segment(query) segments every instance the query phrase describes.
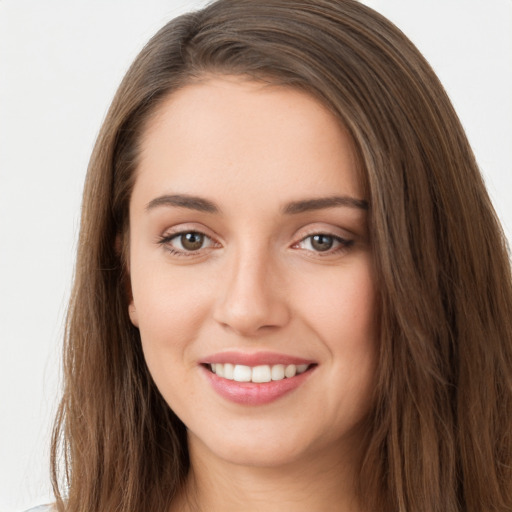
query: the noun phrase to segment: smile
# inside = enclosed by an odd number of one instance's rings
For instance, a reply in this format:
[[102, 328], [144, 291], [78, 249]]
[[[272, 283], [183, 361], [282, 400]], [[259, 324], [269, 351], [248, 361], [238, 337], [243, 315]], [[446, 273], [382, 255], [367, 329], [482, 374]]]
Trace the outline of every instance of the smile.
[[260, 353], [251, 355], [236, 353], [225, 353], [211, 356], [208, 362], [204, 361], [200, 366], [204, 376], [214, 391], [223, 398], [230, 402], [247, 406], [259, 406], [268, 404], [285, 396], [301, 387], [310, 377], [318, 366], [317, 362], [310, 362], [303, 359], [282, 355]]
[[232, 380], [238, 382], [267, 383], [273, 381], [280, 381], [284, 379], [293, 377], [301, 374], [308, 370], [311, 365], [305, 364], [301, 364], [297, 365], [293, 364], [258, 365], [253, 367], [239, 364], [223, 363], [213, 363], [208, 365], [211, 371], [218, 376], [228, 380]]

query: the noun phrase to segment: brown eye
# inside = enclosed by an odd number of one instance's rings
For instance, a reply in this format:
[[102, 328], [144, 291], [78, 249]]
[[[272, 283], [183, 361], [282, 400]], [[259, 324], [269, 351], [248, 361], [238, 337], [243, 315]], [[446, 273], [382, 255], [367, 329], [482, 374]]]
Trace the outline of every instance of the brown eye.
[[194, 232], [190, 232], [188, 233], [184, 233], [179, 236], [179, 240], [181, 244], [182, 248], [188, 251], [195, 251], [201, 249], [204, 243], [205, 237], [202, 233]]
[[331, 249], [334, 243], [334, 237], [328, 235], [322, 234], [318, 234], [311, 237], [311, 247], [315, 250], [321, 252]]
[[180, 232], [164, 236], [159, 239], [158, 243], [174, 256], [196, 256], [202, 254], [212, 248], [220, 247], [220, 245], [207, 235], [198, 231], [182, 231]]
[[318, 233], [307, 236], [300, 241], [295, 247], [318, 254], [325, 253], [325, 255], [333, 255], [348, 249], [353, 245], [354, 241], [345, 239], [335, 235], [324, 233]]

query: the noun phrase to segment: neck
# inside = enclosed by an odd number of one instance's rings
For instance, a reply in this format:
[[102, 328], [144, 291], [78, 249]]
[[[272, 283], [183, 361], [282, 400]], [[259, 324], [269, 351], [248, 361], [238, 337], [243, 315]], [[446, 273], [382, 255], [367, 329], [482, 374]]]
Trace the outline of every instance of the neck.
[[190, 512], [238, 512], [242, 509], [246, 512], [280, 512], [284, 510], [293, 510], [299, 512], [318, 510], [325, 512], [361, 512], [355, 490], [357, 459], [353, 453], [317, 453], [306, 460], [298, 460], [278, 466], [268, 467], [249, 466], [232, 463], [214, 456], [204, 448], [201, 442], [191, 436], [189, 443], [191, 469], [184, 487], [178, 498], [173, 504], [171, 511]]

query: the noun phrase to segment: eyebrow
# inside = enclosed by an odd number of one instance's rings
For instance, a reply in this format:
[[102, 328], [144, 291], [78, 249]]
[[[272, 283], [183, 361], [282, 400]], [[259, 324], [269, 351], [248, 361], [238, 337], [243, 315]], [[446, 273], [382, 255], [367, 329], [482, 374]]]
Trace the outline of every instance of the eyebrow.
[[[324, 209], [338, 207], [345, 207], [356, 208], [362, 210], [369, 210], [369, 203], [365, 200], [358, 199], [348, 196], [331, 196], [326, 197], [293, 201], [285, 205], [281, 211], [285, 214], [299, 214], [304, 212]], [[150, 201], [146, 206], [146, 211], [163, 206], [184, 208], [213, 214], [220, 213], [220, 208], [213, 202], [201, 197], [184, 194], [173, 194], [171, 195], [162, 195]]]
[[297, 214], [309, 211], [337, 207], [346, 207], [355, 208], [363, 210], [369, 210], [369, 205], [368, 201], [346, 196], [331, 196], [328, 197], [309, 199], [290, 202], [282, 209], [285, 214]]
[[181, 194], [176, 194], [172, 195], [164, 195], [151, 200], [146, 206], [146, 212], [160, 206], [164, 206], [179, 207], [209, 213], [219, 213], [220, 209], [212, 202], [206, 199], [200, 197]]

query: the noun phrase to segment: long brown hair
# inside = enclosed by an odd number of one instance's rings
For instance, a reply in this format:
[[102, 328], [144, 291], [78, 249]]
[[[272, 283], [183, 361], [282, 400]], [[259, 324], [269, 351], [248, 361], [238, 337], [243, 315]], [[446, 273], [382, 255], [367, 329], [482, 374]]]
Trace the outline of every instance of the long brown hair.
[[[179, 17], [160, 30], [140, 53], [119, 87], [92, 154], [85, 187], [75, 281], [69, 309], [64, 356], [65, 388], [54, 430], [52, 457], [53, 479], [59, 512], [165, 511], [189, 470], [185, 428], [157, 391], [144, 362], [138, 331], [129, 323], [123, 245], [128, 226], [128, 208], [143, 127], [164, 98], [179, 88], [210, 73], [227, 73], [299, 88], [315, 96], [335, 114], [350, 132], [364, 171], [370, 207], [370, 229], [378, 282], [381, 332], [378, 375], [364, 458], [360, 471], [360, 493], [368, 510], [411, 512], [512, 511], [512, 280], [505, 240], [463, 130], [442, 85], [416, 48], [395, 26], [374, 11], [352, 0], [220, 0], [200, 11]], [[65, 491], [58, 491], [63, 476]]]

